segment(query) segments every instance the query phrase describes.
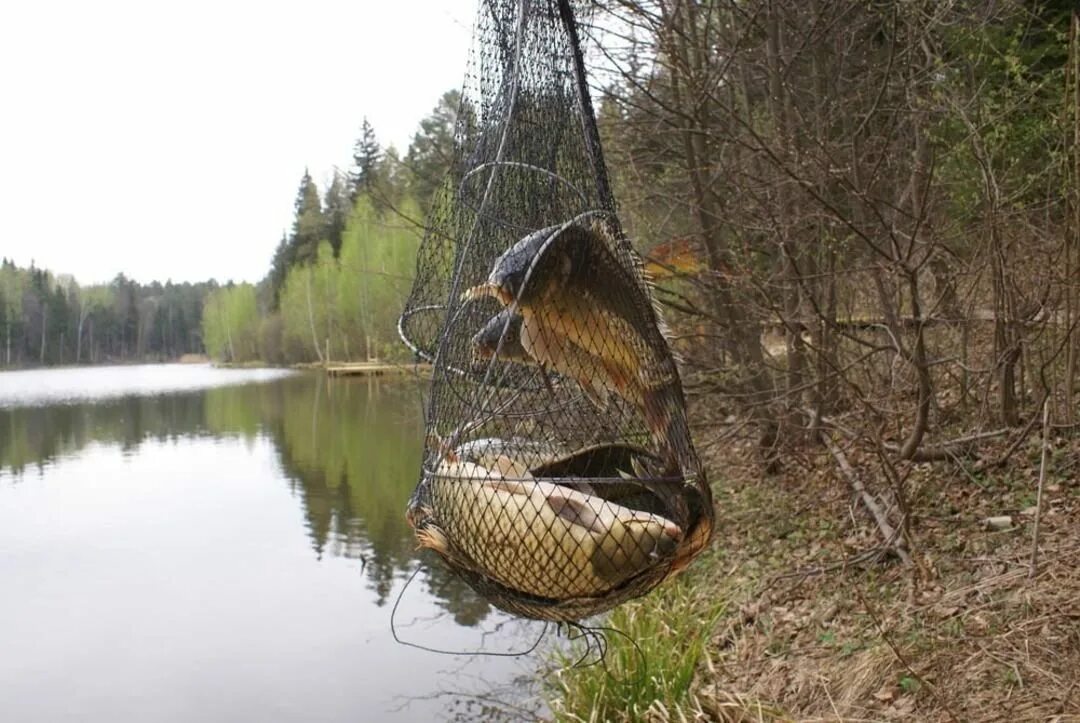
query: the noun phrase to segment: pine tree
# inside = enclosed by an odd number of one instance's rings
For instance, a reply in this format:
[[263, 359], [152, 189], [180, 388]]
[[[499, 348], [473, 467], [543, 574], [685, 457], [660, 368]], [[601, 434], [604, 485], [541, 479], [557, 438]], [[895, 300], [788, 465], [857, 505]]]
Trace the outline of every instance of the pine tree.
[[287, 235], [284, 231], [272, 257], [271, 268], [269, 275], [270, 299], [270, 309], [275, 310], [279, 307], [280, 292], [290, 265], [290, 257], [291, 249]]
[[355, 143], [353, 154], [354, 165], [350, 175], [350, 199], [354, 204], [357, 197], [362, 193], [369, 193], [375, 184], [381, 153], [373, 128], [365, 117], [362, 122], [360, 138]]
[[321, 237], [329, 242], [335, 258], [339, 255], [342, 241], [342, 237], [352, 206], [347, 187], [347, 181], [339, 171], [335, 170], [333, 179], [325, 194], [323, 215], [325, 227]]
[[322, 210], [318, 190], [308, 171], [305, 167], [295, 203], [295, 213], [292, 231], [289, 241], [287, 261], [289, 266], [298, 263], [307, 263], [313, 261], [316, 255], [319, 241], [324, 229]]
[[444, 94], [430, 114], [420, 122], [420, 128], [415, 134], [406, 155], [404, 165], [408, 169], [410, 190], [426, 212], [435, 192], [442, 182], [452, 162], [454, 149], [454, 133], [462, 113], [461, 93], [455, 89]]

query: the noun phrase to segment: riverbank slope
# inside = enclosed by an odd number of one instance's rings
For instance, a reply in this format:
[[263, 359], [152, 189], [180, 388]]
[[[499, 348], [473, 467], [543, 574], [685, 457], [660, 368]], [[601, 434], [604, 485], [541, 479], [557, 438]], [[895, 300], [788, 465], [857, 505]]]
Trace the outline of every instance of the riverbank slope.
[[[559, 720], [1080, 720], [1080, 510], [1080, 441], [1071, 434], [1050, 435], [1041, 505], [1037, 505], [1042, 444], [1036, 429], [1001, 468], [964, 461], [913, 465], [905, 482], [910, 504], [907, 565], [883, 545], [882, 533], [853, 495], [851, 483], [827, 448], [810, 444], [790, 451], [779, 475], [766, 476], [755, 457], [755, 442], [728, 425], [708, 423], [696, 435], [712, 475], [718, 513], [718, 534], [711, 549], [675, 584], [622, 608], [607, 623], [627, 635], [609, 634], [605, 666], [559, 670], [550, 677], [551, 706]], [[855, 475], [868, 479], [881, 468], [874, 451], [851, 444], [842, 449]], [[1005, 451], [1023, 430], [1016, 430], [997, 447], [983, 450], [986, 458]], [[1035, 522], [1039, 524], [1038, 556], [1032, 557]]]

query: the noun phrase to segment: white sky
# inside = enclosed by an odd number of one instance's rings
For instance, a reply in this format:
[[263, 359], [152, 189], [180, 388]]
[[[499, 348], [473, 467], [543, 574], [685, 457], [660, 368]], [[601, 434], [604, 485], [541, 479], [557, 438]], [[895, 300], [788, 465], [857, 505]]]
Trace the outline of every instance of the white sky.
[[477, 0], [301, 0], [256, 3], [227, 0], [36, 0], [0, 2], [0, 256], [75, 276], [83, 284], [110, 280], [120, 271], [137, 280], [257, 280], [266, 273], [275, 244], [291, 222], [293, 198], [306, 165], [322, 189], [333, 165], [347, 166], [364, 115], [372, 122], [381, 145], [394, 144], [403, 154], [420, 119], [429, 113], [443, 92], [462, 84]]

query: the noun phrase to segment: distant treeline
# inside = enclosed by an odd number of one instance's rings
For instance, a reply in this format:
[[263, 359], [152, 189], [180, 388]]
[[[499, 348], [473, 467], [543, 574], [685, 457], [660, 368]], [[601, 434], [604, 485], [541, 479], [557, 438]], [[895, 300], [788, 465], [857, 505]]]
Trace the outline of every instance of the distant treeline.
[[454, 128], [460, 100], [457, 90], [445, 93], [431, 114], [422, 121], [403, 159], [393, 147], [380, 148], [370, 125], [364, 120], [348, 172], [336, 171], [322, 194], [307, 170], [303, 173], [295, 202], [293, 227], [280, 240], [266, 277], [257, 284], [232, 285], [211, 291], [204, 305], [202, 327], [206, 351], [216, 360], [238, 362], [257, 360], [280, 363], [401, 358], [408, 353], [397, 337], [396, 322], [414, 274], [416, 252], [422, 235], [422, 221], [451, 160]]
[[81, 286], [73, 278], [33, 266], [21, 268], [5, 258], [0, 265], [0, 367], [171, 360], [190, 353], [209, 353], [215, 360], [233, 362], [260, 360], [271, 363], [391, 358], [405, 353], [396, 336], [396, 320], [413, 274], [422, 221], [450, 162], [459, 94], [453, 90], [442, 97], [430, 115], [422, 121], [403, 159], [393, 147], [381, 148], [369, 123], [364, 119], [349, 171], [336, 171], [322, 194], [306, 169], [298, 191], [292, 228], [281, 238], [265, 278], [256, 284], [207, 282], [139, 284], [121, 274], [108, 284]]
[[37, 267], [20, 268], [7, 258], [0, 261], [0, 367], [173, 359], [187, 353], [202, 353], [203, 347], [200, 319], [204, 297], [217, 286], [215, 282], [139, 284], [121, 274], [108, 284], [81, 286], [70, 276], [53, 274]]

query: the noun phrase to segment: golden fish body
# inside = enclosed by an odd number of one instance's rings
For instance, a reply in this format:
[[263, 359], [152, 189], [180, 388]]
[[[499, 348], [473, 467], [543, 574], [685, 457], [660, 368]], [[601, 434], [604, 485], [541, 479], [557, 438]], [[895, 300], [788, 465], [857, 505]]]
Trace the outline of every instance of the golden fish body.
[[606, 406], [608, 389], [605, 383], [605, 375], [597, 373], [597, 358], [575, 343], [568, 337], [537, 321], [532, 315], [523, 318], [520, 333], [521, 345], [531, 358], [541, 365], [577, 382], [587, 398], [600, 408]]
[[599, 596], [673, 556], [683, 535], [680, 527], [663, 517], [638, 511], [540, 479], [506, 479], [491, 470], [472, 463], [444, 462], [429, 480], [424, 507], [411, 509], [409, 517], [421, 546], [434, 549], [450, 562], [492, 579], [509, 589], [540, 598], [561, 600]]
[[587, 396], [602, 407], [610, 389], [641, 410], [658, 445], [671, 452], [690, 447], [686, 432], [668, 410], [681, 402], [681, 388], [677, 370], [658, 325], [660, 321], [648, 291], [649, 283], [619, 257], [618, 245], [601, 224], [589, 227], [573, 223], [565, 228], [552, 226], [525, 237], [497, 258], [486, 282], [466, 290], [464, 299], [492, 297], [520, 317], [520, 343], [514, 344], [517, 355], [524, 351], [537, 362], [578, 381]]

